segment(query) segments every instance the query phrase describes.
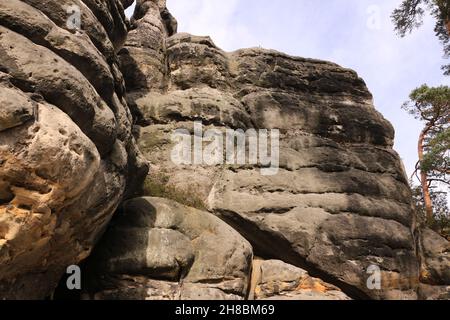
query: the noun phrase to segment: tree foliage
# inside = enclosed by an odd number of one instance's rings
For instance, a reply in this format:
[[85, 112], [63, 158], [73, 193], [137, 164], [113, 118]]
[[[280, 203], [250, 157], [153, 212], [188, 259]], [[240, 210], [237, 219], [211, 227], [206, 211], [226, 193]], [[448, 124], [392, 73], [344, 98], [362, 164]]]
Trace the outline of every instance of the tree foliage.
[[427, 140], [426, 153], [423, 162], [421, 165], [421, 170], [430, 173], [434, 177], [440, 181], [448, 184], [449, 179], [450, 157], [450, 129], [448, 126], [445, 128], [443, 128], [439, 131], [433, 132], [431, 137]]
[[[450, 0], [404, 0], [399, 8], [395, 9], [392, 15], [392, 19], [395, 25], [395, 28], [399, 35], [403, 37], [415, 29], [420, 27], [423, 23], [423, 19], [426, 12], [428, 12], [436, 19], [435, 31], [436, 35], [443, 44], [445, 56], [447, 59], [450, 55]], [[442, 67], [446, 75], [450, 75], [450, 64]]]
[[[436, 193], [438, 189], [442, 193], [450, 187], [450, 87], [446, 86], [431, 88], [426, 85], [422, 85], [421, 87], [414, 90], [410, 96], [410, 101], [405, 103], [402, 107], [416, 118], [424, 123], [424, 128], [420, 135], [418, 143], [418, 156], [419, 160], [414, 173], [421, 183], [421, 191], [424, 209], [429, 223], [433, 223], [438, 218], [443, 216], [441, 209], [440, 202], [436, 202]], [[443, 197], [446, 203], [447, 201], [446, 196]], [[436, 203], [439, 205], [436, 209]]]
[[417, 119], [425, 123], [424, 157], [420, 164], [419, 170], [427, 172], [430, 176], [438, 182], [449, 184], [450, 166], [450, 86], [430, 87], [423, 85], [415, 90], [410, 94], [410, 101], [404, 104], [403, 108]]

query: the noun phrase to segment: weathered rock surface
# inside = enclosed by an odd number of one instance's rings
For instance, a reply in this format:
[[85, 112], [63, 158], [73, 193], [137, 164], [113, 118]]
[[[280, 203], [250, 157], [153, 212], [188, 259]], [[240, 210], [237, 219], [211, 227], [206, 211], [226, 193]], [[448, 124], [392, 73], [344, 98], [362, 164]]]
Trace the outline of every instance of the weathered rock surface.
[[120, 214], [115, 217], [109, 230], [90, 259], [91, 263], [87, 268], [91, 273], [91, 279], [88, 285], [90, 299], [168, 299], [172, 300], [181, 299], [197, 300], [212, 299], [242, 299], [246, 297], [251, 269], [252, 251], [251, 245], [234, 230], [212, 214], [184, 206], [168, 199], [156, 198], [138, 198], [124, 203]]
[[421, 249], [423, 266], [422, 277], [423, 282], [430, 284], [441, 285], [450, 285], [450, 244], [446, 239], [429, 229], [424, 229], [421, 233]]
[[[84, 269], [85, 299], [332, 299], [368, 298], [375, 299], [449, 299], [450, 283], [449, 242], [430, 230], [420, 230], [415, 221], [408, 182], [398, 154], [393, 149], [394, 128], [374, 109], [372, 97], [363, 80], [353, 71], [330, 62], [289, 56], [277, 51], [253, 48], [227, 53], [216, 46], [211, 38], [177, 33], [177, 23], [167, 9], [165, 0], [138, 0], [131, 23], [126, 20], [123, 9], [133, 4], [131, 0], [9, 0], [0, 2], [0, 299], [43, 298], [51, 294], [66, 267], [86, 259], [106, 228], [115, 209], [121, 207]], [[194, 122], [202, 121], [204, 130], [215, 129], [218, 136], [229, 129], [280, 130], [279, 167], [275, 175], [262, 175], [266, 165], [219, 163], [174, 164], [171, 157], [176, 142], [170, 138], [175, 129], [186, 129], [185, 135], [194, 133]], [[120, 206], [123, 200], [133, 198], [148, 170], [147, 159], [152, 167], [143, 193], [154, 197], [132, 199]], [[369, 289], [367, 282], [374, 268], [381, 270], [381, 289]], [[73, 30], [68, 23], [78, 7], [82, 26]]]
[[421, 284], [419, 288], [419, 294], [421, 299], [435, 299], [450, 300], [450, 242], [446, 239], [429, 229], [425, 229], [420, 231], [421, 274]]
[[[0, 254], [0, 299], [45, 298], [52, 293], [67, 266], [78, 263], [88, 256], [126, 192], [134, 193], [130, 180], [139, 185], [138, 177], [146, 174], [147, 166], [135, 144], [132, 134], [132, 116], [124, 98], [125, 86], [118, 66], [116, 53], [124, 43], [128, 31], [122, 3], [118, 0], [98, 1], [87, 0], [65, 1], [8, 0], [0, 2]], [[71, 30], [67, 23], [73, 11], [73, 4], [80, 9], [81, 29]]]
[[312, 277], [304, 270], [277, 260], [265, 260], [255, 259], [253, 263], [252, 284], [250, 295], [250, 299], [261, 300], [351, 300], [340, 289], [317, 278]]
[[[240, 232], [253, 246], [257, 256], [278, 259], [304, 269], [342, 289], [353, 298], [415, 299], [419, 284], [419, 264], [413, 232], [415, 225], [409, 186], [399, 157], [393, 148], [394, 129], [374, 108], [371, 95], [362, 79], [353, 71], [329, 62], [293, 57], [272, 50], [248, 49], [227, 53], [219, 49], [210, 38], [172, 32], [162, 16], [166, 2], [140, 1], [133, 21], [135, 28], [120, 55], [128, 92], [128, 99], [142, 126], [139, 144], [152, 166], [149, 194], [157, 183], [161, 189], [177, 190], [188, 199], [195, 199]], [[204, 164], [178, 166], [171, 161], [171, 152], [175, 144], [171, 139], [172, 130], [183, 128], [193, 132], [193, 121], [202, 121], [205, 130], [214, 128], [223, 132], [227, 129], [280, 129], [280, 168], [277, 175], [263, 176], [259, 166], [230, 164], [210, 166]], [[368, 269], [373, 265], [381, 268], [382, 290], [367, 289]]]

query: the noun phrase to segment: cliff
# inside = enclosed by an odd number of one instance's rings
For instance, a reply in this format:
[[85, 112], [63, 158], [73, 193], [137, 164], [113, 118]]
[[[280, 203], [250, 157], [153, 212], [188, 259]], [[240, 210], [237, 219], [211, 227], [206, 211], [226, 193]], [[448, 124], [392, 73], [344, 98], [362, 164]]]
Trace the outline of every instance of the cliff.
[[[421, 228], [416, 221], [408, 183], [399, 155], [393, 150], [394, 128], [374, 107], [371, 93], [357, 73], [330, 62], [289, 56], [276, 51], [254, 48], [225, 53], [208, 37], [177, 33], [177, 23], [162, 0], [139, 0], [131, 22], [126, 21], [124, 10], [132, 1], [54, 1], [14, 0], [0, 5], [0, 130], [0, 298], [42, 298], [51, 294], [68, 265], [84, 262], [84, 299], [387, 299], [450, 298], [450, 242], [430, 230]], [[174, 131], [190, 138], [199, 137], [195, 127], [201, 122], [203, 131], [225, 138], [227, 132], [279, 132], [279, 139], [268, 148], [280, 152], [276, 169], [265, 163], [220, 162], [220, 157], [237, 159], [243, 154], [228, 152], [217, 145], [211, 150], [217, 158], [190, 163], [174, 162]], [[69, 30], [66, 19], [69, 2], [81, 8], [81, 29]], [[367, 284], [374, 272], [379, 272], [381, 286], [377, 289]], [[251, 154], [248, 143], [244, 154]]]

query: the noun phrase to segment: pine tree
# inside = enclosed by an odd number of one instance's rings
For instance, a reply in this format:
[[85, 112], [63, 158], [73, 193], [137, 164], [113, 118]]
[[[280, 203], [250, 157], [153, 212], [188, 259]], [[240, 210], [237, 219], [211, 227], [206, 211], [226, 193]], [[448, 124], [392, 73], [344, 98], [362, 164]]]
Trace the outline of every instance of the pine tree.
[[412, 92], [410, 96], [410, 101], [405, 103], [402, 107], [424, 123], [424, 127], [420, 134], [418, 141], [418, 161], [415, 172], [421, 184], [424, 207], [428, 223], [432, 224], [435, 220], [435, 210], [433, 210], [432, 190], [438, 185], [450, 186], [450, 87], [444, 86], [433, 88], [423, 85]]

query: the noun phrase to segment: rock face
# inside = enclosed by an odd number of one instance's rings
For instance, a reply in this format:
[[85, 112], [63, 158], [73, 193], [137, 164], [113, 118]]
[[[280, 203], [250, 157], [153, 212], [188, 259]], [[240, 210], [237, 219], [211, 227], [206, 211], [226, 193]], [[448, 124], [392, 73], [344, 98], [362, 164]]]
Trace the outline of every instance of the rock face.
[[[431, 231], [419, 228], [415, 220], [408, 182], [398, 154], [393, 149], [394, 128], [374, 109], [372, 97], [363, 80], [353, 71], [330, 62], [289, 56], [276, 51], [252, 48], [228, 53], [217, 47], [211, 39], [177, 32], [177, 23], [167, 9], [165, 0], [138, 0], [131, 23], [126, 20], [123, 10], [134, 2], [127, 0], [9, 0], [0, 2], [0, 299], [39, 298], [50, 296], [67, 266], [91, 257], [84, 264], [83, 290], [85, 299], [422, 299], [448, 299], [450, 290], [449, 242]], [[181, 139], [201, 152], [181, 164], [173, 160]], [[259, 143], [260, 158], [266, 152], [274, 162], [252, 162], [251, 141]], [[246, 129], [249, 137], [243, 152], [227, 146], [227, 142], [239, 142]], [[240, 130], [230, 141], [213, 144], [214, 138], [230, 135], [230, 129]], [[269, 132], [275, 136], [267, 146], [263, 142]], [[205, 130], [215, 133], [198, 142]], [[144, 190], [133, 199], [146, 177]], [[118, 213], [108, 226], [115, 209]]]
[[267, 261], [255, 259], [253, 265], [253, 285], [251, 288], [251, 298], [258, 300], [351, 300], [340, 289], [321, 280], [310, 276], [307, 271], [290, 265], [278, 260], [269, 260]]
[[[161, 196], [154, 190], [161, 189], [169, 198], [206, 208], [240, 232], [252, 245], [256, 255], [280, 260], [303, 269], [345, 291], [351, 298], [402, 299], [415, 299], [419, 284], [419, 261], [413, 232], [416, 228], [407, 179], [399, 157], [393, 148], [394, 129], [374, 108], [371, 95], [362, 79], [354, 72], [329, 62], [293, 57], [275, 51], [260, 49], [245, 49], [230, 53], [220, 50], [210, 38], [174, 33], [174, 19], [162, 13], [167, 12], [164, 1], [139, 1], [133, 21], [134, 27], [120, 56], [128, 91], [128, 100], [141, 124], [140, 147], [152, 166], [147, 193]], [[175, 129], [185, 129], [192, 133], [195, 121], [202, 121], [205, 130], [214, 128], [221, 132], [231, 129], [280, 129], [280, 160], [278, 174], [263, 176], [259, 165], [207, 165], [203, 163], [179, 166], [170, 159], [175, 143], [170, 136]], [[368, 289], [367, 282], [374, 266], [381, 271], [382, 287], [378, 290]]]
[[267, 299], [305, 300], [346, 300], [350, 299], [340, 289], [321, 280], [310, 276], [306, 271], [280, 261], [264, 261], [257, 259], [253, 260], [252, 246], [241, 235], [221, 220], [210, 213], [181, 205], [171, 200], [160, 198], [136, 198], [125, 203], [112, 222], [109, 229], [84, 268], [89, 271], [90, 277], [85, 285], [86, 291], [84, 299], [124, 299], [153, 300], [157, 299], [176, 300], [241, 300], [246, 298], [258, 300]]
[[421, 284], [419, 288], [419, 294], [421, 299], [435, 299], [450, 300], [450, 242], [429, 229], [425, 229], [420, 231], [420, 240], [419, 240], [421, 259]]
[[[132, 116], [124, 98], [125, 90], [123, 78], [119, 70], [116, 53], [124, 43], [127, 33], [127, 24], [122, 4], [120, 0], [95, 1], [91, 0], [75, 1], [9, 0], [0, 2], [0, 258], [0, 299], [45, 298], [52, 293], [66, 267], [78, 263], [87, 257], [125, 194], [134, 192], [130, 180], [139, 185], [138, 179], [147, 173], [147, 163], [141, 158], [132, 134]], [[80, 29], [74, 29], [70, 22], [75, 22], [80, 17]]]
[[168, 299], [172, 300], [181, 299], [197, 300], [212, 299], [244, 299], [247, 294], [252, 258], [252, 249], [249, 243], [234, 230], [212, 214], [183, 206], [168, 199], [154, 198], [138, 198], [125, 203], [91, 259], [93, 265], [86, 268], [94, 271], [89, 287], [92, 299]]

